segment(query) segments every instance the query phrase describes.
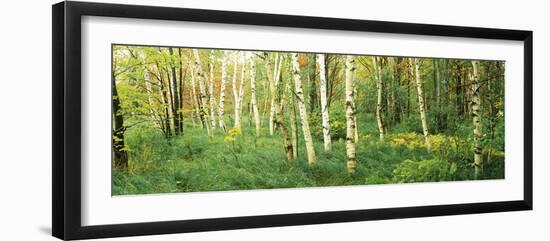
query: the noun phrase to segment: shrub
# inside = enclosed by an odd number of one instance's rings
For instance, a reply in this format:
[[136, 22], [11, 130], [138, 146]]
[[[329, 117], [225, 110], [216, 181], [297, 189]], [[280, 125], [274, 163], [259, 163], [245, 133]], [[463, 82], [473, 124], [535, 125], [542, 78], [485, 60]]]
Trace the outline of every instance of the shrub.
[[401, 163], [397, 165], [394, 171], [394, 181], [401, 183], [418, 182], [424, 182], [431, 181], [429, 182], [448, 181], [455, 180], [455, 174], [457, 173], [458, 167], [457, 163], [452, 163], [445, 160], [435, 159], [429, 159], [425, 160], [414, 161], [410, 160], [406, 160]]

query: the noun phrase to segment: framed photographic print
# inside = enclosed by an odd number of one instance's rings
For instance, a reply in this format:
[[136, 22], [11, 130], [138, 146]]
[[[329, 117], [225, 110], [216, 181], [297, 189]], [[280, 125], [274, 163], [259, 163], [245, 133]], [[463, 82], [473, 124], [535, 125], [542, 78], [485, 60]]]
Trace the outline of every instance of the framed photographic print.
[[327, 223], [524, 210], [532, 210], [532, 31], [524, 31], [285, 15], [67, 1], [53, 5], [53, 235], [62, 239], [78, 239]]

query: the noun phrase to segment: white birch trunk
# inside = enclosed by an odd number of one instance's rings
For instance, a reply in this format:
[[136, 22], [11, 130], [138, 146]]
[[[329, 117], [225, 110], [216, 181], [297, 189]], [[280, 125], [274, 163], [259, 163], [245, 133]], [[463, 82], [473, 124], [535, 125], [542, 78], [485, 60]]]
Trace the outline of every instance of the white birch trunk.
[[251, 106], [254, 117], [256, 136], [259, 137], [261, 128], [260, 121], [260, 117], [258, 109], [256, 94], [256, 68], [254, 58], [255, 54], [251, 54], [249, 62], [250, 66], [250, 72], [251, 102]]
[[331, 147], [330, 125], [329, 118], [329, 113], [327, 99], [327, 88], [326, 90], [327, 85], [325, 69], [325, 54], [318, 54], [317, 59], [319, 67], [320, 85], [320, 99], [321, 103], [322, 123], [323, 132], [324, 150], [326, 151], [330, 151]]
[[480, 108], [481, 110], [480, 88], [481, 88], [480, 82], [479, 65], [479, 61], [472, 61], [473, 73], [471, 76], [472, 88], [472, 103], [473, 129], [474, 151], [474, 160], [475, 174], [475, 178], [478, 179], [482, 171], [482, 149], [481, 142], [482, 132], [481, 113]]
[[[275, 124], [274, 126], [275, 106], [275, 92], [279, 83], [279, 78], [278, 78], [280, 70], [279, 56], [276, 52], [275, 58], [274, 69], [272, 74], [271, 76], [268, 72], [268, 78], [273, 78], [271, 79], [270, 80], [270, 89], [272, 98], [271, 101], [270, 108], [269, 123], [269, 127], [270, 135], [274, 135]], [[266, 65], [266, 69], [270, 68]]]
[[295, 92], [298, 103], [298, 107], [300, 115], [304, 140], [306, 146], [306, 150], [308, 158], [308, 162], [309, 166], [314, 166], [316, 162], [316, 155], [314, 150], [312, 137], [310, 131], [308, 116], [305, 104], [303, 93], [301, 80], [300, 75], [300, 69], [298, 59], [298, 53], [292, 53], [292, 63], [293, 77], [295, 84]]
[[191, 81], [192, 99], [194, 111], [196, 114], [197, 118], [199, 118], [199, 121], [201, 128], [204, 128], [204, 124], [202, 118], [200, 114], [200, 109], [201, 109], [199, 101], [197, 97], [196, 86], [195, 68], [193, 64], [195, 63], [191, 64]]
[[385, 132], [384, 129], [382, 118], [382, 82], [381, 69], [379, 61], [379, 57], [372, 57], [373, 62], [373, 66], [375, 73], [376, 82], [377, 90], [377, 96], [376, 113], [377, 125], [378, 125], [380, 140], [384, 139]]
[[285, 96], [286, 92], [287, 93], [289, 94], [288, 98], [290, 98], [290, 104], [292, 109], [289, 115], [290, 116], [290, 120], [291, 144], [293, 151], [293, 159], [296, 159], [298, 155], [297, 136], [297, 128], [295, 114], [296, 114], [295, 109], [295, 98], [293, 94], [291, 88], [291, 84], [287, 83], [286, 82], [285, 87], [281, 101], [281, 106], [284, 106]]
[[209, 61], [209, 75], [210, 73], [209, 80], [209, 98], [210, 116], [211, 126], [213, 130], [216, 128], [215, 111], [215, 103], [216, 101], [214, 95], [214, 59], [212, 51], [211, 50]]
[[244, 86], [246, 71], [246, 64], [242, 64], [241, 74], [241, 78], [239, 86], [239, 92], [237, 98], [235, 113], [235, 123], [234, 127], [240, 129], [242, 128], [242, 105], [244, 93]]
[[414, 63], [416, 87], [417, 90], [418, 102], [420, 114], [422, 125], [423, 133], [425, 140], [426, 145], [428, 150], [431, 150], [431, 144], [429, 139], [429, 135], [427, 123], [427, 119], [425, 110], [424, 99], [422, 88], [422, 85], [420, 71], [420, 63], [418, 59], [419, 58], [414, 58]]
[[205, 103], [209, 102], [208, 101], [206, 94], [206, 83], [205, 79], [206, 79], [202, 66], [200, 57], [199, 52], [197, 49], [193, 49], [194, 59], [195, 57], [194, 67], [196, 74], [196, 76], [199, 80], [200, 102], [201, 102], [200, 107], [200, 113], [201, 119], [202, 119], [207, 130], [208, 136], [211, 137], [213, 136], [212, 129], [208, 122], [210, 122]]
[[226, 128], [224, 120], [224, 113], [225, 99], [225, 95], [227, 76], [227, 57], [228, 51], [223, 51], [222, 63], [221, 84], [219, 102], [218, 107], [218, 111], [219, 127], [224, 131], [226, 131]]
[[354, 77], [355, 65], [353, 56], [348, 55], [346, 59], [345, 67], [345, 92], [346, 124], [346, 148], [347, 166], [347, 170], [349, 174], [355, 174], [357, 169], [356, 153], [355, 148], [355, 144], [356, 140], [355, 135], [356, 124], [355, 117], [354, 90]]
[[[286, 158], [289, 161], [296, 159], [296, 151], [294, 147], [293, 143], [290, 137], [289, 138], [288, 130], [285, 124], [284, 119], [283, 109], [284, 105], [284, 90], [281, 95], [281, 91], [276, 91], [275, 115], [276, 115], [275, 123], [278, 127], [280, 130], [283, 137], [284, 142], [284, 146]], [[288, 87], [288, 82], [287, 85]]]

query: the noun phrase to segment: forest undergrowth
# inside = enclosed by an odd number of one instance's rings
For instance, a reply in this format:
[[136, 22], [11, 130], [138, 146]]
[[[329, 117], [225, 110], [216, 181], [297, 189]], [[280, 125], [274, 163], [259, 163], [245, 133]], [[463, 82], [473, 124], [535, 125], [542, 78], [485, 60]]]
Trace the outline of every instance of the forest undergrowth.
[[[473, 180], [473, 162], [471, 138], [471, 126], [467, 123], [457, 124], [452, 135], [443, 133], [430, 135], [431, 151], [427, 150], [424, 138], [416, 129], [419, 119], [411, 118], [392, 128], [396, 134], [388, 134], [384, 141], [378, 138], [374, 115], [362, 116], [364, 125], [359, 126], [359, 140], [356, 145], [358, 169], [353, 176], [344, 171], [346, 167], [345, 144], [345, 125], [336, 121], [330, 122], [333, 133], [333, 144], [331, 152], [324, 152], [322, 140], [314, 142], [318, 160], [314, 167], [309, 167], [303, 138], [298, 138], [298, 154], [296, 160], [286, 161], [279, 131], [272, 136], [266, 134], [256, 138], [253, 128], [244, 128], [245, 132], [241, 133], [238, 129], [230, 129], [226, 133], [218, 129], [212, 139], [203, 134], [204, 130], [199, 128], [190, 128], [192, 123], [185, 123], [184, 134], [166, 139], [158, 128], [152, 128], [146, 125], [136, 126], [126, 132], [129, 157], [129, 168], [124, 170], [113, 167], [112, 195], [240, 190], [281, 188], [408, 183]], [[504, 179], [504, 153], [491, 148], [485, 148], [483, 153], [484, 163], [482, 175], [477, 179]], [[321, 126], [313, 126], [313, 132], [316, 139], [322, 138]], [[262, 133], [268, 133], [267, 128], [262, 128]]]

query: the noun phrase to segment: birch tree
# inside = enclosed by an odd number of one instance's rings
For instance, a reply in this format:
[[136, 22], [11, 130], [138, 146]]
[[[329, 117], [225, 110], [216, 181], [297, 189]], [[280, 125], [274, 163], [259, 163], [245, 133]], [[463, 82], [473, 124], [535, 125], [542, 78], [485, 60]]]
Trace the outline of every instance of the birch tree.
[[481, 173], [482, 169], [482, 151], [481, 140], [482, 134], [481, 113], [480, 108], [481, 110], [480, 88], [481, 88], [480, 82], [479, 65], [480, 65], [479, 61], [472, 61], [473, 72], [471, 75], [472, 101], [472, 105], [473, 129], [474, 151], [474, 160], [475, 174], [475, 178], [478, 179]]
[[[171, 75], [170, 75], [172, 82], [172, 87], [171, 91], [172, 95], [172, 108], [174, 124], [174, 130], [176, 135], [177, 135], [181, 134], [182, 130], [180, 129], [181, 125], [181, 113], [179, 99], [180, 101], [180, 96], [177, 78], [176, 70], [176, 66], [174, 63], [170, 63]], [[170, 56], [170, 57], [175, 58], [175, 54], [173, 48], [168, 48]]]
[[384, 127], [382, 119], [382, 87], [382, 80], [380, 63], [379, 58], [381, 57], [372, 57], [373, 62], [373, 66], [375, 75], [377, 91], [376, 115], [376, 118], [379, 131], [379, 136], [381, 140], [384, 139], [385, 131], [384, 132]]
[[[285, 92], [282, 93], [288, 93], [288, 96], [291, 110], [289, 111], [290, 121], [291, 143], [292, 146], [294, 151], [293, 152], [293, 159], [296, 159], [298, 156], [298, 151], [297, 134], [296, 113], [296, 107], [295, 98], [292, 92], [291, 85], [288, 83], [286, 83], [285, 88]], [[283, 96], [283, 100], [280, 106], [284, 106], [284, 94]]]
[[171, 135], [170, 108], [171, 109], [169, 104], [170, 102], [168, 91], [165, 86], [163, 76], [162, 68], [160, 68], [160, 66], [158, 62], [156, 62], [156, 66], [158, 71], [157, 78], [160, 87], [159, 90], [161, 94], [161, 99], [162, 107], [163, 105], [165, 110], [164, 125], [165, 126], [164, 130], [166, 138], [169, 138]]
[[355, 117], [356, 113], [355, 109], [354, 98], [354, 78], [355, 64], [353, 56], [349, 55], [346, 57], [345, 72], [345, 97], [346, 119], [346, 148], [347, 166], [347, 170], [349, 174], [356, 174], [357, 165], [355, 148], [355, 144], [356, 140], [355, 135], [356, 124]]
[[329, 122], [329, 112], [327, 102], [327, 91], [326, 87], [327, 87], [326, 75], [325, 56], [324, 54], [318, 54], [317, 61], [319, 66], [320, 86], [320, 97], [321, 103], [322, 123], [323, 132], [324, 150], [326, 151], [330, 151], [331, 147], [330, 125]]
[[310, 166], [314, 166], [316, 162], [316, 157], [309, 125], [308, 115], [305, 104], [300, 74], [300, 68], [298, 60], [298, 53], [291, 53], [292, 61], [292, 65], [293, 77], [295, 85], [295, 94], [297, 99], [299, 112], [301, 120], [302, 128], [308, 159], [308, 163]]
[[224, 114], [225, 98], [225, 94], [227, 78], [227, 64], [228, 60], [227, 59], [228, 51], [223, 51], [221, 75], [221, 81], [220, 94], [218, 108], [218, 112], [219, 126], [225, 133], [226, 129], [226, 128], [224, 120]]
[[[270, 108], [269, 123], [269, 127], [270, 135], [274, 135], [274, 130], [275, 124], [274, 126], [275, 109], [276, 99], [275, 97], [276, 93], [275, 93], [277, 88], [279, 84], [280, 66], [279, 56], [276, 52], [274, 66], [272, 75], [268, 72], [268, 76], [270, 84], [270, 89], [272, 98], [271, 101]], [[266, 66], [266, 69], [268, 70], [271, 68], [268, 66]], [[281, 60], [282, 62], [282, 57]]]
[[[196, 103], [195, 99], [196, 97], [194, 93], [194, 84], [191, 89], [190, 87], [189, 90], [189, 95], [191, 98], [191, 110], [190, 117], [192, 122], [192, 126], [196, 128], [196, 124], [195, 115], [196, 113], [198, 117], [198, 111], [195, 110], [199, 109], [196, 107]], [[201, 126], [202, 129], [202, 123], [200, 126]], [[193, 76], [193, 72], [191, 75]], [[199, 121], [200, 123], [200, 120]]]
[[199, 119], [199, 121], [201, 128], [204, 128], [204, 124], [201, 114], [200, 116], [200, 111], [201, 109], [199, 101], [197, 97], [196, 88], [196, 84], [195, 69], [194, 64], [191, 64], [191, 87], [192, 101], [193, 109]]
[[215, 129], [216, 125], [215, 116], [215, 106], [214, 87], [214, 56], [213, 51], [210, 51], [209, 64], [209, 75], [210, 73], [209, 80], [209, 97], [210, 117], [211, 125], [212, 129]]
[[281, 133], [283, 137], [283, 141], [286, 159], [289, 161], [296, 159], [296, 151], [293, 144], [288, 132], [289, 132], [285, 122], [283, 110], [284, 106], [284, 94], [285, 89], [278, 87], [275, 93], [275, 106], [274, 104], [275, 117], [276, 117], [274, 121]]
[[420, 69], [420, 65], [421, 65], [420, 61], [417, 57], [412, 60], [414, 66], [415, 80], [417, 92], [418, 103], [421, 121], [422, 125], [423, 133], [425, 140], [426, 145], [428, 150], [431, 150], [431, 144], [429, 139], [429, 135], [425, 107], [422, 85]]
[[251, 98], [251, 103], [252, 113], [254, 116], [256, 135], [257, 137], [260, 136], [260, 128], [261, 130], [260, 121], [260, 117], [257, 104], [256, 89], [256, 68], [254, 58], [255, 54], [251, 54], [250, 57], [249, 61], [250, 67], [250, 76]]
[[[242, 105], [244, 93], [244, 86], [246, 71], [246, 66], [247, 65], [243, 64], [241, 70], [241, 76], [238, 93], [235, 104], [235, 123], [234, 127], [240, 129], [242, 128]], [[243, 60], [244, 58], [244, 53], [243, 56]]]
[[194, 64], [194, 69], [196, 73], [196, 76], [199, 80], [200, 102], [201, 102], [200, 107], [200, 111], [199, 113], [206, 129], [209, 137], [212, 137], [213, 135], [211, 126], [209, 124], [210, 122], [206, 107], [205, 105], [208, 101], [206, 94], [206, 87], [205, 78], [206, 78], [203, 70], [200, 57], [199, 52], [197, 49], [193, 49], [194, 59], [195, 59]]

